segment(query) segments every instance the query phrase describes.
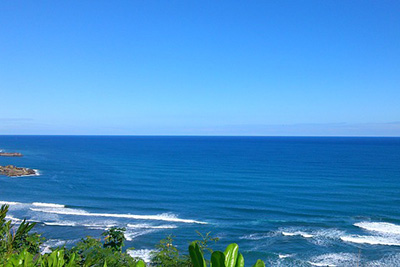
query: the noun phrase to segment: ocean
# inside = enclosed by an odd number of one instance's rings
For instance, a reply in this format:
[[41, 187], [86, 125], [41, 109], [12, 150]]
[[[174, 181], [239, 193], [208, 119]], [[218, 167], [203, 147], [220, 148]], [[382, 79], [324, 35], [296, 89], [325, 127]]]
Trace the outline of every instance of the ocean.
[[46, 246], [72, 245], [87, 235], [98, 237], [107, 228], [113, 226], [126, 227], [126, 247], [135, 247], [129, 253], [146, 259], [158, 241], [170, 234], [174, 236], [174, 244], [186, 254], [189, 242], [199, 238], [197, 231], [221, 238], [211, 247], [222, 250], [230, 243], [236, 242], [245, 258], [246, 266], [252, 266], [258, 258], [264, 260], [268, 266], [400, 266], [400, 138], [312, 137], [231, 137], [71, 136], [0, 136], [0, 149], [9, 152], [20, 152], [25, 156], [21, 158], [0, 157], [0, 165], [13, 165], [37, 169], [41, 175], [15, 178], [0, 176], [0, 203], [10, 203], [9, 219], [17, 223], [24, 218], [38, 223], [35, 229], [48, 239]]

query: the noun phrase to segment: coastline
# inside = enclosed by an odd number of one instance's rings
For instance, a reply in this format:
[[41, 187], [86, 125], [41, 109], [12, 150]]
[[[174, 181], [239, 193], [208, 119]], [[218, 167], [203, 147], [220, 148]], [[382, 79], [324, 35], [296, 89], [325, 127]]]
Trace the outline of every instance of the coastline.
[[[326, 265], [349, 266], [358, 261], [357, 247], [363, 248], [360, 261], [366, 265], [377, 262], [383, 266], [386, 258], [400, 251], [400, 221], [396, 207], [399, 174], [398, 139], [316, 139], [220, 138], [187, 138], [45, 137], [22, 137], [15, 140], [2, 137], [7, 146], [27, 151], [24, 158], [0, 158], [2, 165], [11, 164], [39, 169], [42, 178], [12, 179], [0, 178], [1, 199], [20, 202], [10, 206], [10, 216], [37, 222], [36, 230], [52, 240], [71, 242], [87, 235], [96, 236], [111, 226], [126, 228], [126, 244], [138, 249], [137, 253], [144, 255], [152, 249], [156, 243], [170, 233], [176, 236], [175, 244], [184, 249], [188, 241], [196, 238], [195, 230], [205, 233], [210, 231], [221, 239], [219, 247], [236, 241], [244, 250], [245, 256], [251, 262], [259, 257], [275, 264], [298, 266]], [[207, 224], [188, 224], [188, 220], [209, 223]], [[377, 202], [377, 194], [385, 198]]]
[[0, 166], [0, 175], [3, 175], [9, 177], [21, 177], [32, 176], [36, 176], [40, 175], [39, 171], [36, 169], [32, 169], [24, 167], [17, 167], [13, 165], [7, 165], [5, 166]]

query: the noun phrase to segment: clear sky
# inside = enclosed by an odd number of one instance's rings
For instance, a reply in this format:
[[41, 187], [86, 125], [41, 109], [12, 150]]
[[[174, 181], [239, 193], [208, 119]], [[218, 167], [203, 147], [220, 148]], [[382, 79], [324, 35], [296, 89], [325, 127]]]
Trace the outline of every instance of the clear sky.
[[314, 1], [125, 1], [17, 1], [0, 2], [0, 134], [79, 134], [230, 135], [357, 135], [400, 136], [400, 0], [355, 1], [322, 0]]

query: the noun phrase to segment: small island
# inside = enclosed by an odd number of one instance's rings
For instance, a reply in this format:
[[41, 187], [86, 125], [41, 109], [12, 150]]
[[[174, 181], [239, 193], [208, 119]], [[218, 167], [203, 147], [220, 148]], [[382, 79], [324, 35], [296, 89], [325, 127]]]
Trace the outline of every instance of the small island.
[[22, 157], [23, 155], [21, 153], [11, 152], [0, 152], [0, 156], [7, 157]]
[[36, 171], [33, 169], [21, 167], [17, 167], [12, 165], [8, 165], [6, 166], [0, 166], [0, 175], [5, 175], [11, 177], [16, 177], [32, 175], [37, 175]]

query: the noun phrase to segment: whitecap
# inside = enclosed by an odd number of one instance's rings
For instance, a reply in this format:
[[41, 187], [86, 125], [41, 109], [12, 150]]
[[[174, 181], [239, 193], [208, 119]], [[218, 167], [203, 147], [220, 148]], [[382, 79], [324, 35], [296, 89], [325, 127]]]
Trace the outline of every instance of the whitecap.
[[135, 258], [139, 258], [146, 262], [147, 263], [151, 262], [151, 253], [155, 251], [156, 250], [144, 249], [139, 249], [137, 250], [127, 250], [127, 252], [131, 257]]
[[281, 259], [288, 258], [288, 257], [292, 257], [292, 254], [280, 254], [277, 256]]
[[370, 231], [382, 233], [387, 234], [393, 234], [400, 235], [400, 225], [384, 222], [358, 222], [360, 223], [355, 223], [354, 225], [360, 228]]
[[364, 266], [369, 267], [387, 267], [400, 266], [400, 253], [395, 253], [397, 254], [391, 254], [387, 255], [382, 258], [378, 260], [371, 261], [366, 263]]
[[2, 201], [0, 201], [0, 205], [10, 205], [8, 206], [15, 205], [23, 205], [23, 203], [17, 202]]
[[86, 227], [90, 229], [102, 230], [106, 230], [117, 225], [116, 223], [108, 221], [104, 221], [103, 223], [93, 223], [86, 221], [81, 222], [71, 221], [51, 221], [47, 222], [43, 222], [44, 225], [51, 226], [71, 227]]
[[260, 240], [275, 236], [276, 234], [274, 235], [270, 234], [254, 233], [252, 234], [246, 235], [239, 237], [239, 239], [252, 240]]
[[360, 244], [381, 245], [396, 246], [400, 246], [400, 240], [396, 238], [381, 236], [371, 236], [353, 235], [350, 235], [346, 236], [341, 236], [340, 238], [342, 241], [356, 243]]
[[159, 225], [141, 224], [127, 224], [127, 227], [130, 228], [150, 229], [174, 229], [178, 227], [175, 225]]
[[146, 229], [148, 230], [137, 231], [127, 230], [128, 231], [124, 232], [124, 235], [127, 241], [131, 241], [135, 238], [143, 235], [151, 233], [156, 231], [156, 229]]
[[316, 245], [321, 246], [326, 246], [330, 245], [340, 239], [340, 236], [342, 236], [346, 234], [345, 232], [334, 228], [330, 229], [322, 229], [311, 232], [314, 236], [314, 238], [310, 239], [310, 243], [311, 242]]
[[51, 248], [58, 247], [65, 245], [68, 242], [64, 240], [54, 239], [50, 239], [46, 241], [46, 242], [41, 245], [40, 250], [40, 252], [42, 255], [53, 252], [52, 251]]
[[76, 226], [76, 223], [74, 222], [70, 222], [64, 221], [66, 222], [43, 222], [43, 224], [50, 226]]
[[309, 261], [308, 262], [308, 263], [314, 266], [318, 266], [329, 267], [334, 267], [338, 265], [323, 263], [317, 263]]
[[359, 260], [358, 255], [350, 253], [327, 253], [329, 254], [325, 254], [312, 257], [308, 262], [310, 264], [314, 266], [334, 267], [335, 266], [355, 266]]
[[292, 232], [288, 232], [282, 231], [282, 235], [287, 236], [301, 236], [305, 238], [312, 238], [314, 235], [306, 233], [307, 232], [298, 231]]
[[14, 223], [18, 223], [22, 222], [22, 220], [14, 217], [12, 215], [8, 215], [4, 218], [7, 220], [11, 220], [13, 224]]
[[33, 206], [42, 207], [57, 208], [63, 208], [66, 206], [61, 204], [47, 203], [37, 202], [33, 202], [32, 204]]
[[208, 223], [204, 222], [188, 219], [182, 219], [178, 218], [174, 215], [170, 214], [165, 214], [167, 213], [156, 215], [145, 215], [123, 214], [101, 213], [92, 213], [82, 210], [66, 208], [30, 208], [30, 210], [40, 212], [56, 214], [65, 215], [87, 216], [90, 217], [102, 217], [121, 218], [141, 220], [153, 220], [175, 222], [183, 223], [204, 224]]

